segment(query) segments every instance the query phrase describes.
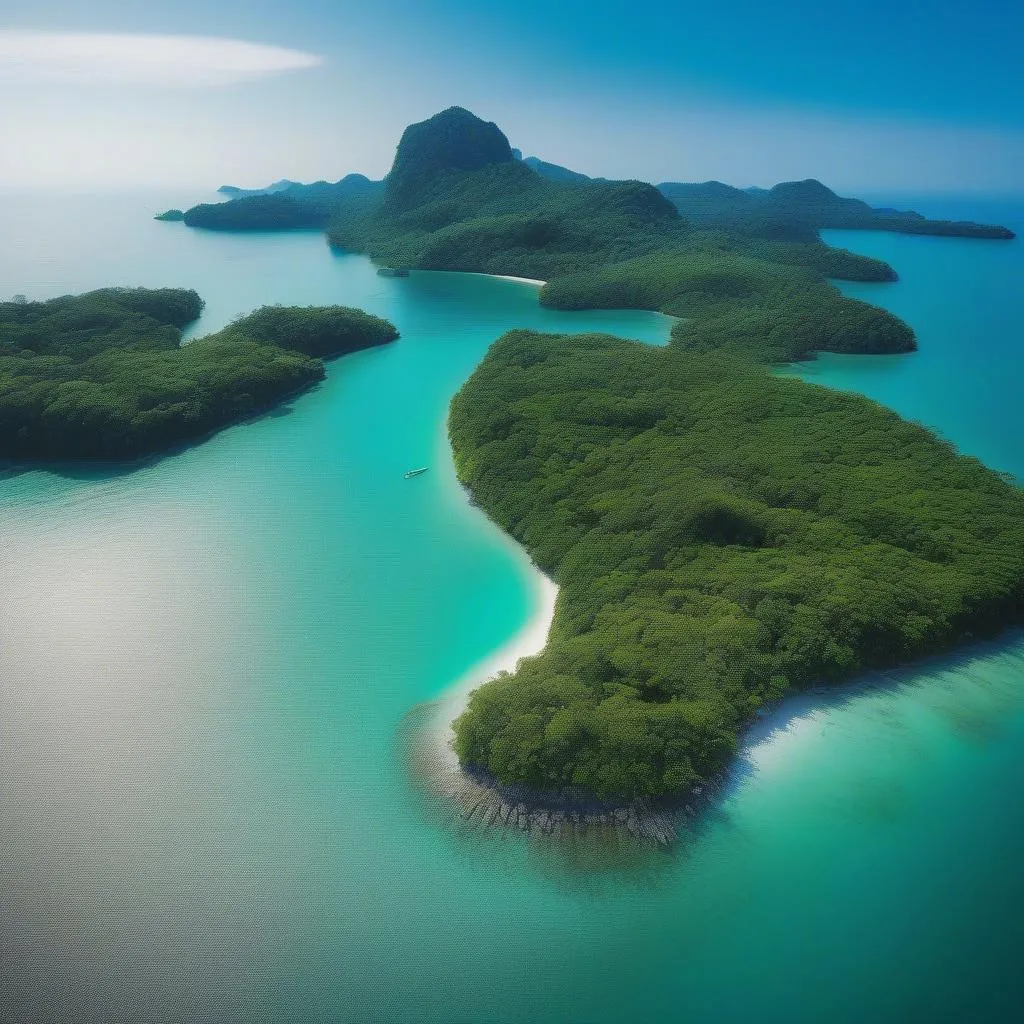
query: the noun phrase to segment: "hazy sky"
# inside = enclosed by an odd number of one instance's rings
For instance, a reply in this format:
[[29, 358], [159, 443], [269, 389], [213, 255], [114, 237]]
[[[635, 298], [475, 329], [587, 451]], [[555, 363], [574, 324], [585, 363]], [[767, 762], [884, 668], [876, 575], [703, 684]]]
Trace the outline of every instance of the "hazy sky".
[[482, 0], [397, 0], [352, 4], [342, 0], [180, 0], [162, 4], [106, 0], [0, 0], [0, 185], [153, 185], [203, 188], [225, 183], [258, 185], [283, 176], [304, 180], [338, 177], [354, 169], [378, 178], [387, 170], [402, 127], [455, 103], [497, 122], [523, 151], [594, 174], [659, 181], [716, 178], [738, 184], [770, 184], [813, 175], [842, 190], [869, 193], [1016, 191], [1024, 187], [1024, 1], [899, 0], [655, 3], [596, 0], [524, 0], [508, 5]]

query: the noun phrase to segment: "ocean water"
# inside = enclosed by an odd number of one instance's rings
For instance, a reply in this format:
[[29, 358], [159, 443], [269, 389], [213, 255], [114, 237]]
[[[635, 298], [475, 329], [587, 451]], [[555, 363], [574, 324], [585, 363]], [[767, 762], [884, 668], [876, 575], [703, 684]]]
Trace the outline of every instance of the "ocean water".
[[[193, 285], [208, 301], [198, 334], [264, 302], [354, 304], [392, 319], [403, 333], [397, 344], [332, 362], [325, 383], [277, 412], [136, 470], [23, 471], [0, 479], [0, 1019], [463, 1022], [1002, 1021], [1013, 1019], [1024, 991], [1019, 964], [1024, 941], [1024, 809], [1024, 643], [1017, 635], [837, 692], [806, 695], [752, 733], [724, 802], [671, 854], [547, 846], [522, 837], [456, 828], [409, 778], [404, 752], [419, 710], [524, 626], [536, 596], [527, 560], [467, 502], [455, 483], [442, 426], [449, 397], [506, 327], [610, 331], [657, 344], [667, 337], [668, 321], [646, 312], [570, 314], [541, 310], [531, 285], [449, 273], [380, 279], [363, 257], [331, 254], [317, 233], [223, 236], [150, 221], [151, 213], [195, 196], [1, 197], [0, 295], [46, 296], [108, 284]], [[811, 380], [862, 390], [927, 423], [998, 468], [1024, 477], [1020, 408], [1021, 245], [836, 233], [842, 244], [891, 259], [903, 280], [863, 292], [914, 323], [923, 351], [878, 367], [828, 359], [801, 369]], [[427, 463], [431, 472], [407, 482], [403, 470]]]

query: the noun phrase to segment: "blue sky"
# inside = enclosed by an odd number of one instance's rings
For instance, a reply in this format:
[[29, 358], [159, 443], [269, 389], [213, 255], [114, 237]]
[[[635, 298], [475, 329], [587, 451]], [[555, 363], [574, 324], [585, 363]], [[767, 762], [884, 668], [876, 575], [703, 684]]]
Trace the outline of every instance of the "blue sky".
[[0, 5], [0, 132], [6, 142], [0, 184], [145, 184], [202, 187], [221, 183], [258, 184], [284, 175], [305, 180], [359, 170], [377, 177], [386, 171], [402, 126], [456, 102], [498, 123], [522, 150], [596, 174], [652, 180], [717, 178], [739, 184], [770, 184], [786, 178], [816, 176], [849, 193], [1017, 191], [1024, 181], [1024, 73], [1019, 52], [1024, 35], [1024, 4], [1017, 2], [810, 2], [666, 4], [601, 0], [521, 0], [513, 6], [460, 0], [392, 0], [374, 5], [322, 0], [140, 3], [123, 0], [1, 0]]

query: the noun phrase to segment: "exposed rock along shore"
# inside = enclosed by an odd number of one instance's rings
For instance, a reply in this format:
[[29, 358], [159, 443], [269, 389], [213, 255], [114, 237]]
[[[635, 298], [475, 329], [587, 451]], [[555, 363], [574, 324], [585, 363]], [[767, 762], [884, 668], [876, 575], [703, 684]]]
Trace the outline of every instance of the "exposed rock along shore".
[[445, 734], [428, 727], [420, 736], [413, 754], [414, 769], [430, 791], [450, 803], [454, 814], [472, 828], [493, 830], [506, 829], [556, 839], [566, 839], [588, 835], [617, 835], [664, 848], [672, 846], [679, 836], [682, 821], [695, 816], [714, 794], [714, 789], [707, 784], [697, 785], [671, 802], [638, 798], [628, 801], [602, 801], [581, 788], [569, 787], [559, 790], [540, 790], [524, 785], [505, 785], [483, 771], [465, 768], [458, 763], [448, 741], [441, 745], [436, 741]]

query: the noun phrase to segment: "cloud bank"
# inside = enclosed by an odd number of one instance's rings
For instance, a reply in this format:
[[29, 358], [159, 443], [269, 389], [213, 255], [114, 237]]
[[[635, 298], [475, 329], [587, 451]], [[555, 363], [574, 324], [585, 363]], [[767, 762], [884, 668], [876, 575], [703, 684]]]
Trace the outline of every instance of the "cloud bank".
[[40, 32], [0, 29], [0, 79], [30, 79], [84, 83], [145, 85], [184, 88], [200, 88], [234, 84], [276, 74], [316, 67], [323, 63], [321, 56], [297, 50], [230, 39], [191, 36]]

